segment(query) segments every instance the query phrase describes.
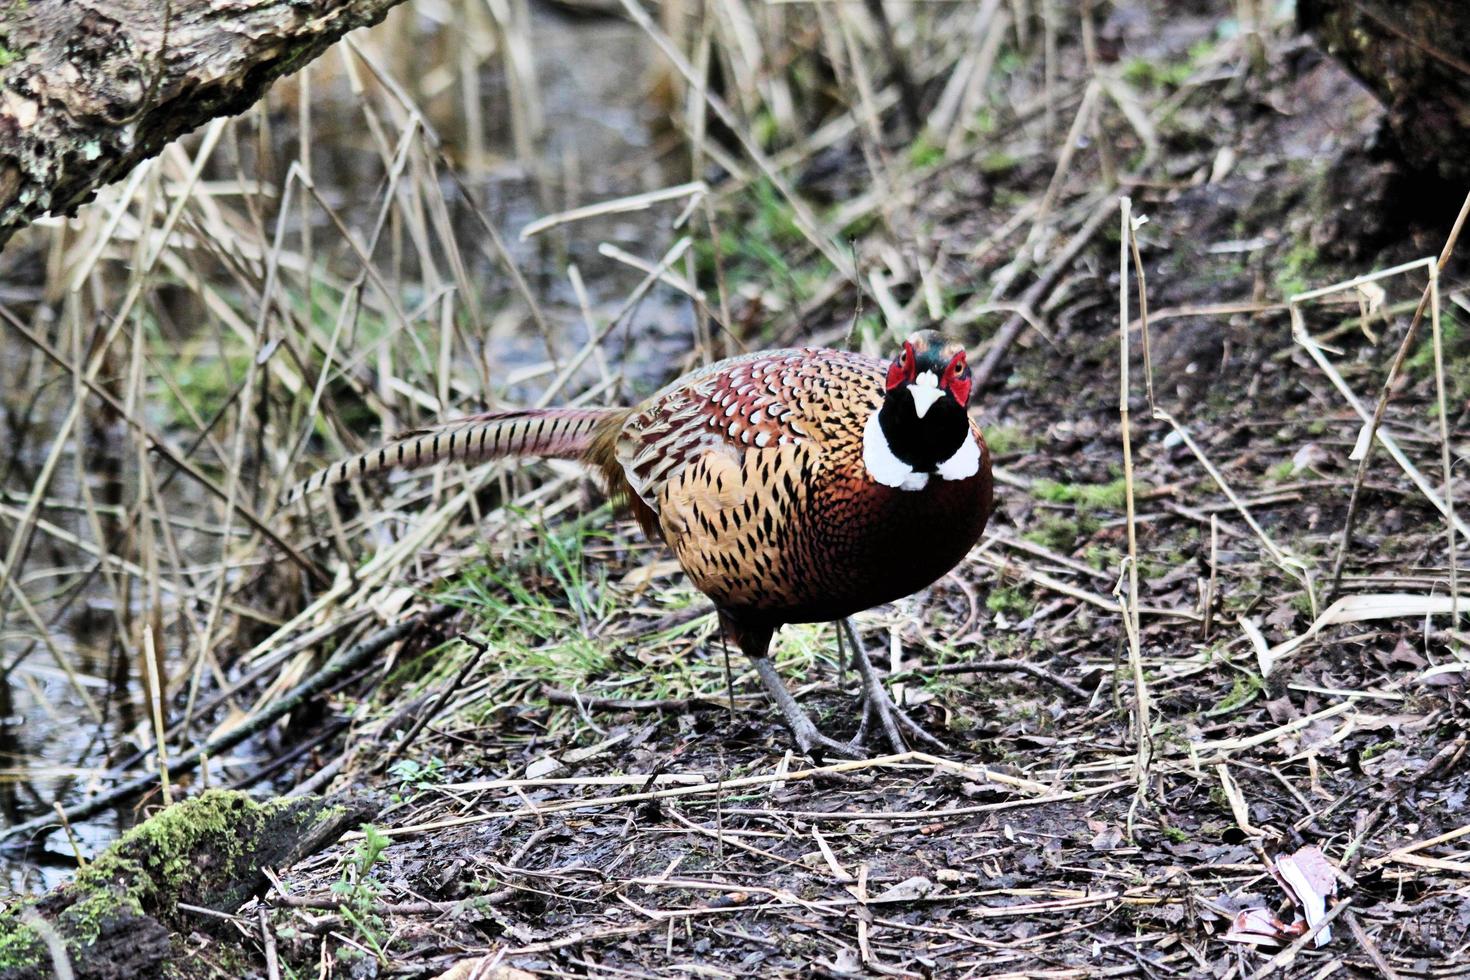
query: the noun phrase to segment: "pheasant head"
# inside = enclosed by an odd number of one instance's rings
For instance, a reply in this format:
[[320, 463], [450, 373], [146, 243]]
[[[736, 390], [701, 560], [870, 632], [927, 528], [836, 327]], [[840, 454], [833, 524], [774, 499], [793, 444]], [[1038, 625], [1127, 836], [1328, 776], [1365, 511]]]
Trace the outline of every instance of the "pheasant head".
[[979, 445], [972, 432], [967, 412], [972, 383], [964, 348], [958, 343], [946, 341], [939, 333], [929, 330], [912, 333], [888, 367], [883, 402], [867, 421], [864, 432], [864, 462], [869, 475], [875, 482], [902, 490], [924, 490], [932, 477], [948, 480], [965, 479], [976, 474], [980, 464]]

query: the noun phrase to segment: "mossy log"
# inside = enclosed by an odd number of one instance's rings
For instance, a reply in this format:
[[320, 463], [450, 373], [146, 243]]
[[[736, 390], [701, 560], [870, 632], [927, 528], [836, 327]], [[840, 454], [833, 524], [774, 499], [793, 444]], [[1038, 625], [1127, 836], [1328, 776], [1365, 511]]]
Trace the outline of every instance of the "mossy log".
[[365, 800], [338, 801], [309, 796], [257, 804], [241, 793], [213, 789], [167, 809], [134, 828], [64, 884], [47, 895], [0, 912], [0, 980], [25, 980], [56, 976], [63, 958], [74, 977], [103, 979], [156, 976], [173, 957], [173, 936], [209, 927], [209, 919], [180, 908], [181, 904], [231, 913], [268, 886], [265, 870], [289, 866], [335, 841], [343, 831], [372, 817], [376, 808]]
[[1470, 142], [1470, 4], [1440, 0], [1298, 0], [1298, 24], [1313, 35], [1319, 44], [1374, 92], [1387, 111], [1387, 123], [1399, 145], [1404, 161], [1417, 170], [1460, 183], [1470, 177], [1470, 156], [1464, 149]]
[[44, 214], [71, 214], [101, 186], [125, 176], [136, 164], [159, 153], [165, 145], [211, 119], [240, 113], [259, 99], [275, 79], [301, 68], [350, 30], [379, 22], [400, 0], [252, 0], [248, 3], [222, 3], [215, 0], [27, 0], [0, 3], [0, 248], [19, 229]]

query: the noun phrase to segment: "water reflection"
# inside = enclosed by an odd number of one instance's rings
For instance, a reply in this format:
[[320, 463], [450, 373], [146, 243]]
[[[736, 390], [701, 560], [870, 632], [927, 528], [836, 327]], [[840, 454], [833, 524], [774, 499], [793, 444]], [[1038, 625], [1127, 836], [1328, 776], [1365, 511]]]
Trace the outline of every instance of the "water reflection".
[[[218, 682], [202, 664], [182, 662], [180, 651], [197, 650], [198, 610], [184, 608], [191, 568], [219, 560], [223, 528], [213, 524], [220, 508], [187, 478], [143, 488], [124, 425], [88, 397], [86, 414], [73, 421], [74, 381], [8, 326], [0, 331], [0, 560], [31, 521], [28, 545], [14, 556], [16, 590], [0, 590], [0, 817], [8, 826], [50, 811], [53, 801], [73, 802], [153, 765], [136, 754], [150, 739], [140, 638], [150, 629], [165, 659], [159, 672], [177, 683], [174, 714], [198, 678], [207, 687]], [[579, 301], [564, 271], [570, 261], [579, 266], [596, 314], [606, 315], [643, 276], [598, 254], [598, 244], [608, 241], [642, 257], [656, 257], [673, 241], [665, 213], [649, 212], [604, 217], [522, 243], [519, 228], [549, 211], [687, 180], [682, 161], [661, 151], [647, 93], [657, 55], [636, 27], [615, 18], [572, 18], [537, 5], [517, 42], [534, 58], [537, 89], [528, 100], [503, 56], [507, 37], [485, 21], [485, 4], [416, 0], [355, 41], [368, 58], [378, 58], [422, 108], [467, 187], [504, 237], [565, 350], [587, 338]], [[267, 107], [233, 122], [208, 179], [227, 183], [242, 173], [271, 193], [229, 205], [270, 228], [282, 182], [302, 140], [300, 98], [310, 98], [311, 177], [325, 201], [357, 231], [371, 228], [384, 186], [384, 157], [363, 112], [362, 70], [332, 51], [311, 68], [307, 84], [279, 84]], [[57, 267], [64, 233], [53, 227], [23, 232], [0, 256], [0, 315], [49, 340], [100, 334], [117, 308], [89, 293], [67, 296], [68, 270]], [[648, 387], [665, 378], [675, 354], [688, 349], [691, 327], [688, 305], [655, 292], [639, 307], [632, 387]], [[512, 285], [485, 241], [479, 219], [447, 175], [438, 175], [470, 276], [487, 310], [513, 302]], [[160, 274], [149, 296], [151, 320], [129, 328], [158, 331], [153, 342], [184, 346], [198, 342], [193, 295], [170, 284], [188, 271], [215, 278], [222, 293], [238, 288], [223, 267]], [[12, 893], [46, 889], [75, 866], [66, 837], [56, 833], [21, 856], [0, 860]], [[546, 357], [539, 336], [489, 320], [482, 358], [503, 378]], [[144, 363], [142, 391], [128, 387], [139, 366], [129, 363], [125, 339], [99, 372], [98, 383], [122, 401], [204, 381], [159, 375]], [[135, 819], [135, 803], [71, 827], [84, 853], [94, 851]], [[322, 209], [311, 209], [312, 233], [325, 265], [351, 256]], [[184, 443], [199, 438], [152, 399], [138, 411]], [[240, 365], [225, 364], [213, 403], [188, 408], [207, 418], [238, 388]], [[141, 535], [135, 503], [153, 493], [169, 504]], [[145, 559], [160, 563], [163, 593], [148, 596], [134, 566]], [[102, 259], [123, 284], [133, 256], [110, 250]], [[44, 506], [29, 515], [32, 487], [53, 466]], [[412, 252], [375, 260], [410, 279]], [[531, 379], [510, 398], [531, 399], [545, 379]], [[373, 109], [386, 121], [403, 110], [385, 99]], [[246, 743], [238, 756], [265, 755], [271, 747]], [[140, 556], [144, 538], [167, 553]], [[77, 361], [91, 352], [74, 348], [59, 353]], [[525, 120], [527, 103], [538, 107], [537, 119]], [[246, 775], [243, 766], [213, 778]]]

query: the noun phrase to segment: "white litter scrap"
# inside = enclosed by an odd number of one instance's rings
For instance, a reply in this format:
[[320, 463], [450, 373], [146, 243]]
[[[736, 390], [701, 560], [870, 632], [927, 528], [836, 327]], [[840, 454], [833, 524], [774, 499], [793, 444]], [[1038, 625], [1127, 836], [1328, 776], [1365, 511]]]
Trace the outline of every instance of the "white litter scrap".
[[[1229, 941], [1259, 945], [1284, 946], [1311, 931], [1328, 915], [1327, 900], [1335, 895], [1338, 879], [1335, 869], [1318, 847], [1312, 845], [1276, 859], [1272, 868], [1273, 876], [1301, 912], [1301, 917], [1289, 923], [1281, 921], [1269, 909], [1262, 907], [1245, 908], [1237, 912], [1224, 938]], [[1314, 938], [1314, 945], [1320, 948], [1331, 940], [1331, 929], [1329, 925], [1321, 928]]]
[[1415, 618], [1455, 613], [1470, 606], [1470, 600], [1454, 596], [1394, 593], [1348, 595], [1331, 604], [1304, 633], [1269, 648], [1259, 628], [1252, 620], [1242, 620], [1242, 628], [1255, 647], [1262, 676], [1268, 675], [1277, 663], [1317, 636], [1326, 628], [1330, 626], [1384, 619]]
[[[1333, 869], [1317, 846], [1307, 846], [1292, 855], [1277, 857], [1276, 871], [1289, 887], [1289, 892], [1302, 910], [1308, 931], [1316, 927], [1327, 915], [1327, 899], [1336, 893], [1337, 879]], [[1315, 936], [1314, 945], [1319, 948], [1331, 940], [1331, 926], [1324, 926]]]

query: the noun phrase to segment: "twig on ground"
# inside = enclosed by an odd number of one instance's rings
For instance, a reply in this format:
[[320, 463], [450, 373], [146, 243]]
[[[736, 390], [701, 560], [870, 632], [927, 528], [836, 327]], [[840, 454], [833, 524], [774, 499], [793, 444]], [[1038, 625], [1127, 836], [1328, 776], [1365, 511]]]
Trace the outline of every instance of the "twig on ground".
[[474, 654], [468, 658], [451, 683], [447, 684], [436, 696], [431, 704], [423, 710], [410, 728], [381, 762], [380, 769], [385, 771], [399, 758], [428, 723], [437, 716], [449, 696], [461, 690], [466, 680], [489, 649], [488, 645], [466, 633], [462, 633], [459, 639], [474, 649]]
[[[386, 628], [329, 660], [319, 671], [248, 720], [205, 744], [173, 759], [168, 768], [169, 774], [175, 777], [194, 768], [204, 756], [218, 756], [255, 735], [362, 665], [381, 654], [383, 650], [421, 628], [441, 622], [458, 610], [456, 606], [440, 604], [415, 617]], [[126, 782], [103, 794], [65, 809], [67, 819], [74, 821], [96, 814], [153, 788], [159, 779], [153, 773]], [[48, 832], [58, 826], [52, 817], [41, 817], [0, 829], [0, 845], [12, 847], [11, 841], [30, 838], [39, 832]]]
[[[1342, 534], [1334, 560], [1326, 598], [1328, 604], [1335, 600], [1339, 592], [1348, 549], [1356, 522], [1361, 496], [1378, 431], [1399, 374], [1416, 337], [1418, 328], [1431, 300], [1431, 284], [1426, 286], [1382, 384], [1372, 417], [1365, 427], [1359, 446], [1361, 453], [1355, 475]], [[1437, 261], [1437, 269], [1442, 271], [1452, 255], [1465, 222], [1470, 215], [1470, 194], [1466, 195]]]
[[[1090, 217], [1043, 270], [1036, 280], [1022, 295], [1016, 304], [1024, 309], [1035, 309], [1051, 291], [1074, 260], [1092, 241], [1113, 213], [1113, 202], [1110, 198], [1098, 203]], [[984, 390], [1012, 345], [1025, 330], [1027, 318], [1019, 313], [1011, 316], [992, 337], [980, 362], [973, 370], [973, 384], [976, 391]], [[967, 314], [963, 306], [944, 321], [947, 325], [965, 322]]]
[[1008, 672], [1024, 673], [1058, 687], [1077, 700], [1088, 701], [1092, 695], [1076, 684], [1033, 663], [1017, 660], [989, 660], [944, 664], [905, 671], [890, 677], [890, 681], [900, 681], [923, 676], [989, 672], [1003, 673]]
[[585, 695], [578, 692], [543, 686], [542, 693], [551, 704], [576, 707], [594, 710], [678, 714], [696, 711], [726, 711], [729, 706], [701, 697], [662, 699], [620, 699]]

